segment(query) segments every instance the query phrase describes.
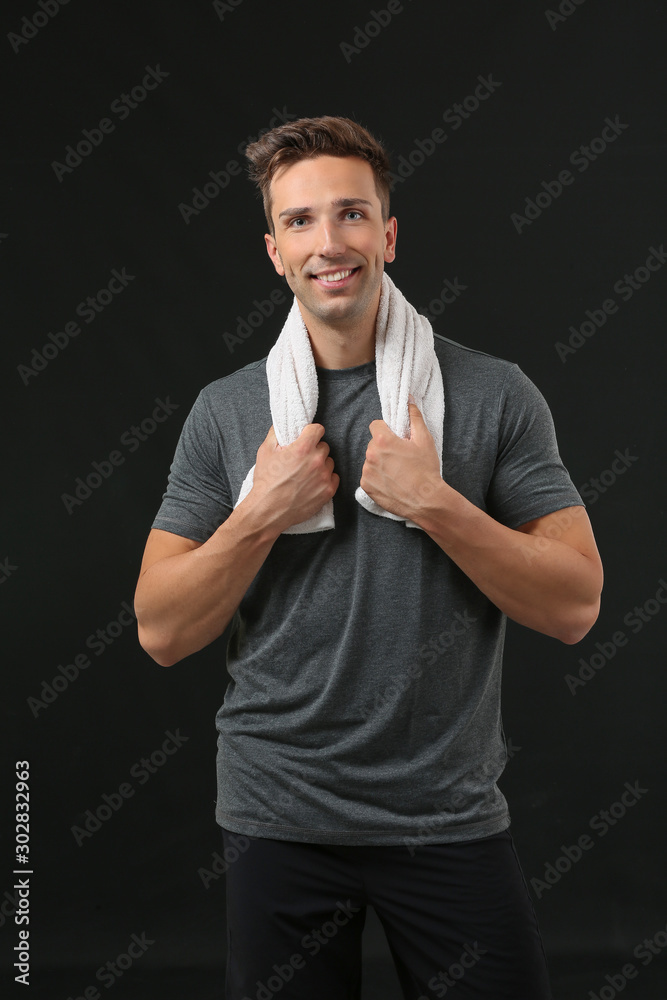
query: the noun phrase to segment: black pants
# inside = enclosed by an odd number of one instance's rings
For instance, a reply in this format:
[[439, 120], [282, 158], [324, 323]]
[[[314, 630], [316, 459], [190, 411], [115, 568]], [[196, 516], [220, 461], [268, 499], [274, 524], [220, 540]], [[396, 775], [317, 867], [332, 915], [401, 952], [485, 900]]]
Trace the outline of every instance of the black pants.
[[547, 1000], [551, 998], [544, 952], [533, 907], [509, 831], [475, 841], [420, 846], [410, 849], [399, 846], [334, 846], [249, 837], [224, 831], [228, 928], [227, 945], [226, 1000], [359, 1000], [361, 993], [361, 945], [367, 905], [372, 904], [384, 928], [405, 1000], [484, 998], [488, 1000]]

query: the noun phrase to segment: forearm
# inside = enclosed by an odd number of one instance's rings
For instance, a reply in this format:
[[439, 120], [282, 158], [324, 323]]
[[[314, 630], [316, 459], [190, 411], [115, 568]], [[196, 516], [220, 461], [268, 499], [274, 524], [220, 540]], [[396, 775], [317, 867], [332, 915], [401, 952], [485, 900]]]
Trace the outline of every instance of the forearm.
[[[443, 481], [413, 518], [490, 600], [512, 620], [567, 643], [577, 642], [584, 636], [597, 618], [601, 585], [600, 561], [588, 557], [555, 537], [531, 534], [506, 527], [475, 506]], [[572, 518], [577, 515], [572, 512], [565, 517]]]
[[204, 647], [224, 632], [249, 586], [265, 560], [279, 534], [264, 516], [262, 509], [249, 496], [216, 531], [206, 543], [190, 551], [158, 560], [141, 575], [136, 589], [135, 604], [141, 645], [160, 665], [169, 666]]

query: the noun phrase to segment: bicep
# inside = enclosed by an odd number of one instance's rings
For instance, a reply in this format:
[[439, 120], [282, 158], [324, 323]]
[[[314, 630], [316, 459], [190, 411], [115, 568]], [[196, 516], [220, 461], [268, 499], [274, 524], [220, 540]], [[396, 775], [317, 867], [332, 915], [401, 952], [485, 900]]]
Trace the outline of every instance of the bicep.
[[203, 543], [160, 529], [152, 528], [149, 534], [145, 548], [139, 576], [140, 579], [149, 568], [157, 562], [168, 557], [185, 553], [200, 547]]

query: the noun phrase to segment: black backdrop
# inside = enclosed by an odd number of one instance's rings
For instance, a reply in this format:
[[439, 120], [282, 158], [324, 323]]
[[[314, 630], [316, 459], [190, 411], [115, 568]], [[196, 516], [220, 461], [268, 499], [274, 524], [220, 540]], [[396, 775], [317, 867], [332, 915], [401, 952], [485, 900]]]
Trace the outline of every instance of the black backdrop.
[[[3, 5], [5, 107], [9, 112], [2, 160], [4, 203], [0, 219], [6, 356], [2, 372], [4, 504], [0, 548], [5, 664], [2, 787], [3, 847], [0, 916], [4, 990], [12, 991], [19, 931], [29, 929], [31, 995], [57, 1000], [84, 996], [218, 998], [225, 960], [224, 879], [214, 809], [215, 714], [225, 691], [224, 639], [166, 671], [139, 648], [131, 608], [140, 559], [183, 421], [201, 386], [267, 354], [288, 309], [284, 289], [264, 253], [262, 207], [244, 174], [242, 146], [262, 129], [301, 115], [342, 114], [358, 118], [387, 143], [395, 166], [393, 209], [399, 220], [398, 256], [390, 273], [409, 300], [432, 317], [435, 329], [459, 342], [517, 362], [542, 390], [554, 413], [562, 457], [586, 498], [606, 570], [602, 610], [595, 628], [575, 647], [510, 624], [505, 658], [504, 722], [515, 752], [502, 781], [553, 971], [556, 997], [664, 997], [667, 978], [662, 719], [665, 690], [664, 404], [665, 204], [664, 80], [665, 2], [419, 2], [307, 4], [265, 2], [14, 0]], [[371, 910], [364, 939], [366, 1000], [399, 996], [386, 942]], [[15, 861], [15, 761], [30, 762], [30, 866]], [[13, 887], [21, 877], [31, 888], [23, 901]]]

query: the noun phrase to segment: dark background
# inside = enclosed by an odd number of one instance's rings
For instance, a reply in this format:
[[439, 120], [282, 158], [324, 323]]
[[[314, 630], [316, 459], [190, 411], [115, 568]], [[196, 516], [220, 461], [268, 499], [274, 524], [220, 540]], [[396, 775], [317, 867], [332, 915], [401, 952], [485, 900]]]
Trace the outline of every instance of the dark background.
[[[264, 253], [262, 205], [243, 173], [234, 174], [198, 213], [183, 217], [199, 190], [276, 116], [340, 114], [357, 118], [383, 140], [406, 176], [395, 185], [392, 209], [399, 219], [398, 257], [390, 273], [411, 303], [431, 314], [438, 333], [517, 363], [538, 385], [552, 408], [564, 461], [585, 497], [607, 573], [601, 613], [591, 633], [573, 647], [509, 623], [505, 658], [504, 725], [516, 751], [501, 782], [511, 808], [513, 832], [541, 925], [558, 999], [611, 995], [623, 965], [637, 970], [622, 986], [627, 1000], [667, 996], [664, 797], [665, 591], [664, 470], [664, 315], [667, 266], [646, 271], [646, 259], [665, 239], [665, 2], [562, 2], [547, 9], [538, 2], [394, 2], [388, 25], [363, 29], [387, 3], [150, 2], [56, 1], [25, 0], [2, 5], [5, 130], [0, 238], [6, 355], [2, 373], [3, 513], [0, 543], [5, 662], [2, 786], [1, 989], [13, 994], [14, 903], [14, 761], [30, 761], [31, 985], [22, 995], [67, 1000], [96, 985], [103, 997], [220, 998], [225, 958], [224, 875], [203, 882], [222, 843], [215, 822], [215, 714], [225, 692], [224, 639], [166, 671], [141, 650], [129, 613], [144, 543], [162, 496], [180, 428], [201, 386], [267, 354], [288, 310], [287, 303], [236, 345], [224, 339], [282, 284]], [[387, 946], [373, 910], [365, 934], [365, 1000], [400, 996]], [[133, 934], [153, 942], [121, 977], [101, 985], [95, 971], [126, 951]], [[125, 782], [135, 793], [78, 844], [74, 830]], [[511, 221], [566, 168], [574, 179], [528, 225]], [[496, 89], [456, 127], [442, 116], [491, 74]], [[645, 790], [602, 836], [590, 821], [621, 799], [627, 781]], [[569, 156], [602, 134], [607, 118], [627, 126], [581, 170]], [[123, 117], [111, 105], [142, 82], [149, 66], [168, 75]], [[618, 308], [566, 355], [556, 349], [611, 297]], [[115, 127], [66, 171], [53, 167], [106, 117]], [[594, 845], [549, 885], [544, 875], [584, 833]], [[160, 750], [169, 731], [188, 739], [146, 777], [134, 765]], [[78, 503], [65, 498], [114, 451], [116, 463]], [[454, 303], [435, 306], [446, 278], [465, 287]], [[105, 294], [113, 269], [134, 276], [118, 294]], [[105, 307], [88, 322], [75, 310], [90, 296]], [[448, 135], [428, 156], [417, 152], [437, 127]], [[151, 422], [158, 399], [173, 411], [162, 423]], [[644, 938], [655, 942], [648, 962], [633, 953]], [[632, 296], [613, 285], [638, 271]], [[591, 677], [571, 691], [565, 675]], [[75, 320], [81, 332], [68, 340], [62, 331]]]

